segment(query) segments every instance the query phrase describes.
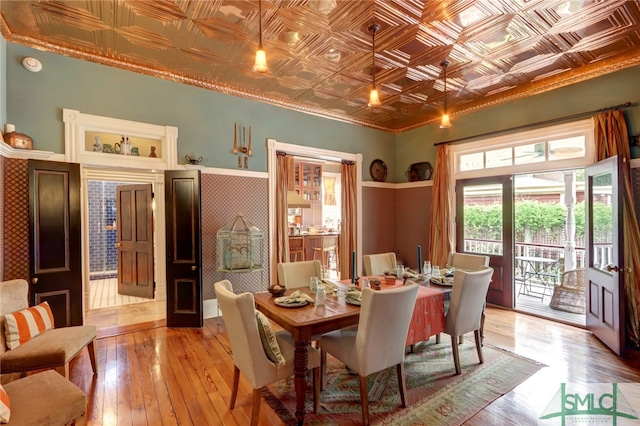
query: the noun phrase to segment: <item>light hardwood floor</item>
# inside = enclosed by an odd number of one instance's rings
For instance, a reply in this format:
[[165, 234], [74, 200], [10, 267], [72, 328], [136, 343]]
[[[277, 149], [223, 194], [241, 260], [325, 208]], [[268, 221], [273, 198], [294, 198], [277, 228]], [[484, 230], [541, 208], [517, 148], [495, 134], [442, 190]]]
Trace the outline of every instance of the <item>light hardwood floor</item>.
[[[229, 341], [222, 321], [207, 319], [202, 329], [170, 329], [156, 322], [133, 326], [100, 330], [97, 345], [99, 373], [93, 377], [86, 351], [71, 368], [71, 380], [83, 389], [89, 397], [89, 425], [153, 425], [170, 424], [245, 425], [249, 423], [251, 406], [251, 387], [245, 379], [241, 379], [235, 410], [228, 410], [233, 368]], [[526, 381], [488, 406], [467, 422], [468, 425], [535, 425], [540, 414], [554, 395], [561, 382], [582, 383], [640, 382], [640, 360], [638, 356], [626, 360], [616, 357], [587, 331], [520, 313], [488, 307], [484, 343], [511, 351], [548, 365]], [[280, 417], [262, 400], [260, 425], [281, 425]], [[640, 399], [640, 395], [624, 395], [631, 401]]]
[[101, 329], [120, 326], [126, 326], [144, 322], [157, 321], [163, 321], [166, 317], [166, 301], [162, 300], [153, 300], [137, 297], [120, 295], [117, 291], [117, 279], [90, 280], [90, 309], [85, 316], [85, 324], [90, 325], [94, 325]]

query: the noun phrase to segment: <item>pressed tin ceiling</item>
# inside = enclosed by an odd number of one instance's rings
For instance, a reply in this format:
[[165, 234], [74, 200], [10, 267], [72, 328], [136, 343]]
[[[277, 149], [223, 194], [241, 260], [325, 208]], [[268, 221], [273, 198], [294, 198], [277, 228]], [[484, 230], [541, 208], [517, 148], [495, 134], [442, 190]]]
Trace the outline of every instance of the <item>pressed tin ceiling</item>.
[[[275, 0], [262, 2], [263, 43], [270, 71], [266, 76], [251, 72], [259, 37], [258, 0], [166, 1], [119, 0], [101, 1], [5, 1], [0, 2], [1, 30], [7, 41], [160, 77], [299, 111], [397, 133], [438, 121], [443, 109], [443, 71], [440, 65], [445, 58], [452, 62], [447, 71], [447, 101], [453, 124], [459, 115], [589, 79], [640, 64], [640, 2], [633, 0], [450, 0], [446, 1], [424, 0]], [[382, 106], [372, 109], [367, 106], [372, 77], [371, 35], [366, 29], [374, 18], [381, 28], [376, 35], [375, 70]]]

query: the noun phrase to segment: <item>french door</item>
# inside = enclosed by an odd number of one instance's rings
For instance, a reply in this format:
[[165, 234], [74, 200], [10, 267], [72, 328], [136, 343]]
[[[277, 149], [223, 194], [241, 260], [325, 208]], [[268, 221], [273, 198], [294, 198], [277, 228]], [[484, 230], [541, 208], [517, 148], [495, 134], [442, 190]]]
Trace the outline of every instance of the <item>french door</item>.
[[[456, 252], [481, 254], [489, 256], [490, 264], [494, 271], [487, 298], [488, 303], [510, 308], [513, 307], [513, 211], [513, 181], [512, 176], [495, 176], [491, 177], [460, 180], [456, 181]], [[480, 230], [465, 227], [465, 217], [471, 215], [471, 206], [482, 206], [486, 215], [490, 215], [490, 226]]]
[[586, 197], [587, 202], [586, 233], [587, 262], [586, 267], [586, 302], [587, 310], [586, 321], [588, 329], [614, 352], [620, 356], [624, 351], [625, 313], [625, 296], [622, 277], [624, 270], [620, 233], [622, 229], [622, 212], [620, 208], [619, 192], [621, 176], [621, 160], [617, 155], [606, 159], [586, 168]]

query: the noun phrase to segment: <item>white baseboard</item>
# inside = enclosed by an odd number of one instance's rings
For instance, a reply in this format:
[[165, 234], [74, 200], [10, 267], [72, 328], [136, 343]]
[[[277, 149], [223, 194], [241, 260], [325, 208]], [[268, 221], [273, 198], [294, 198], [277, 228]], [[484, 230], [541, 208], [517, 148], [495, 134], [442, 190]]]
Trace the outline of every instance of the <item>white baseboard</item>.
[[209, 299], [203, 301], [203, 318], [206, 319], [211, 318], [215, 318], [222, 315], [219, 310], [218, 307], [217, 299]]

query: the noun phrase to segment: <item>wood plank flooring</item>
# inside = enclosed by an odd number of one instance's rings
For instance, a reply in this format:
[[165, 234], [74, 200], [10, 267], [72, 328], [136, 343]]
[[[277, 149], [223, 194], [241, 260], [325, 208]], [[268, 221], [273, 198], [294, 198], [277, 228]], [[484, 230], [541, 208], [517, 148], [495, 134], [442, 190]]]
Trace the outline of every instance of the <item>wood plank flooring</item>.
[[[88, 424], [93, 425], [246, 425], [250, 421], [252, 388], [242, 376], [235, 410], [228, 410], [233, 368], [230, 346], [223, 321], [208, 319], [202, 329], [172, 329], [155, 322], [100, 331], [97, 343], [98, 375], [92, 375], [87, 352], [83, 352], [72, 366], [70, 379], [87, 393], [89, 403]], [[540, 414], [556, 392], [561, 382], [582, 383], [640, 382], [640, 357], [624, 360], [615, 356], [588, 332], [582, 329], [507, 310], [488, 307], [484, 343], [505, 349], [548, 365], [516, 388], [491, 404], [468, 421], [467, 425], [535, 425]], [[282, 425], [280, 419], [263, 400], [259, 425]], [[640, 401], [640, 395], [624, 395], [631, 401]]]
[[135, 303], [148, 302], [149, 299], [138, 297], [118, 294], [117, 278], [109, 278], [107, 279], [94, 279], [90, 280], [90, 309], [104, 308], [130, 304]]

